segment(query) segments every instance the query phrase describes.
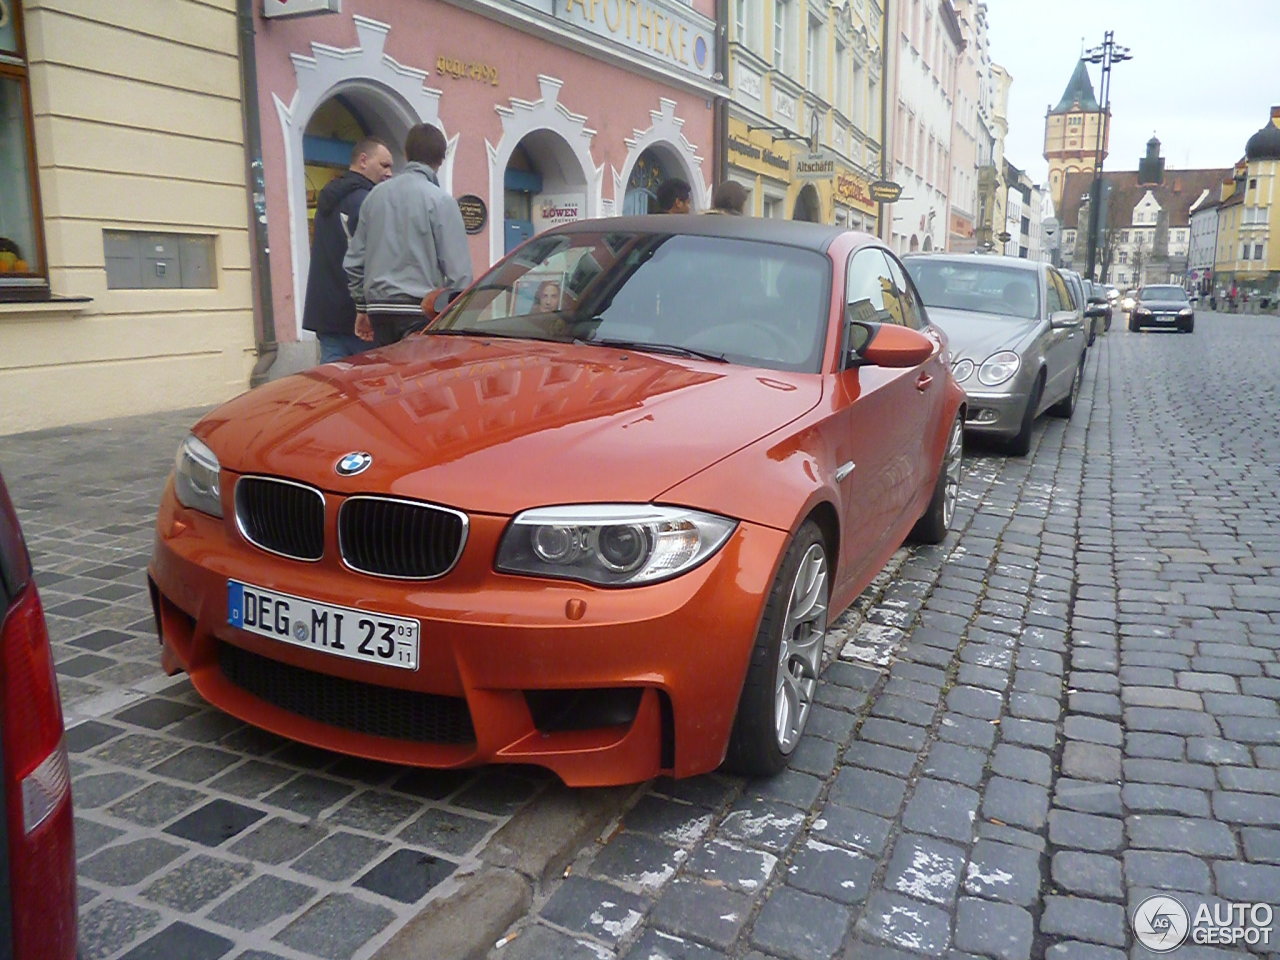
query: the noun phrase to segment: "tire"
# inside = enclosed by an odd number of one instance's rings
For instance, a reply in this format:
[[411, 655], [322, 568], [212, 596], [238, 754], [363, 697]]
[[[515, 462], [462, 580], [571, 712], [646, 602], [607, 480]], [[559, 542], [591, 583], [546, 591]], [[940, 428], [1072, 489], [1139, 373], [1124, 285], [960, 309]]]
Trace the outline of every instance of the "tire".
[[1088, 335], [1086, 346], [1091, 347], [1093, 346], [1098, 335], [1098, 320], [1095, 318], [1089, 318]]
[[799, 743], [812, 706], [823, 654], [830, 589], [830, 567], [825, 540], [816, 523], [806, 520], [790, 544], [770, 592], [752, 652], [723, 766], [734, 772], [750, 776], [772, 776], [783, 769]]
[[937, 544], [942, 542], [950, 528], [954, 515], [962, 474], [963, 444], [963, 427], [962, 418], [959, 414], [953, 423], [947, 440], [931, 500], [925, 513], [911, 530], [910, 539], [920, 543]]
[[1128, 322], [1128, 328], [1130, 332], [1139, 332], [1141, 328], [1137, 323], [1135, 318], [1131, 315]]
[[1009, 454], [1016, 456], [1025, 456], [1030, 450], [1036, 413], [1044, 388], [1044, 378], [1042, 373], [1038, 378], [1030, 396], [1020, 426], [1019, 432], [1006, 442], [1006, 449]]
[[1109, 331], [1111, 329], [1112, 317], [1111, 312], [1109, 309], [1105, 317], [1104, 326], [1104, 333]]
[[1185, 326], [1181, 328], [1181, 332], [1189, 334], [1193, 333], [1194, 329], [1194, 320], [1188, 322]]
[[1052, 416], [1064, 419], [1070, 419], [1076, 406], [1083, 378], [1085, 359], [1083, 355], [1076, 368], [1068, 395], [1047, 409], [1047, 412]]

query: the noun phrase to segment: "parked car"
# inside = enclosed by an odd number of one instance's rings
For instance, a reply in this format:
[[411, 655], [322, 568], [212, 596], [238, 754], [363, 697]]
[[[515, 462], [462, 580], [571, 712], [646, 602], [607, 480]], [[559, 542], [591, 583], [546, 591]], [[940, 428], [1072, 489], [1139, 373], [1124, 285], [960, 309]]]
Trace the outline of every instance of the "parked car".
[[1108, 300], [1113, 307], [1115, 306], [1120, 298], [1120, 292], [1113, 284], [1104, 284], [1105, 294]]
[[960, 254], [926, 254], [907, 257], [906, 264], [929, 311], [930, 319], [947, 332], [953, 351], [953, 373], [968, 395], [965, 430], [1005, 441], [1010, 453], [1024, 456], [1030, 449], [1034, 421], [1043, 411], [1068, 419], [1074, 411], [1082, 380], [1087, 338], [1062, 274], [1045, 263], [1007, 258], [983, 258]]
[[0, 738], [2, 756], [4, 816], [0, 823], [0, 918], [0, 955], [17, 960], [71, 960], [77, 953], [76, 871], [69, 769], [60, 699], [43, 611], [24, 539], [4, 480], [0, 476], [0, 599], [3, 603], [0, 625], [0, 695], [3, 727]]
[[[499, 762], [543, 765], [572, 785], [615, 784], [729, 768], [758, 776], [781, 770], [800, 741], [814, 698], [828, 623], [857, 597], [908, 535], [937, 543], [950, 525], [960, 480], [964, 394], [950, 373], [946, 334], [931, 324], [898, 259], [873, 237], [832, 227], [750, 218], [673, 216], [577, 221], [524, 243], [449, 304], [421, 336], [261, 386], [204, 417], [182, 443], [159, 510], [150, 582], [168, 672], [186, 671], [202, 697], [243, 720], [310, 744], [393, 763], [445, 768]], [[532, 296], [549, 279], [561, 286], [559, 306], [549, 310]], [[425, 301], [432, 314], [449, 296], [435, 291]]]
[[1066, 269], [1059, 269], [1060, 274], [1066, 282], [1076, 311], [1086, 331], [1086, 346], [1092, 346], [1095, 340], [1096, 334], [1094, 317], [1087, 315], [1088, 301], [1088, 295], [1086, 291], [1086, 282], [1079, 273]]
[[1136, 289], [1128, 289], [1121, 297], [1119, 303], [1121, 311], [1128, 315], [1133, 310], [1137, 292]]
[[1087, 279], [1083, 281], [1085, 287], [1086, 301], [1085, 315], [1092, 320], [1093, 330], [1090, 341], [1091, 346], [1096, 335], [1109, 331], [1111, 324], [1112, 307], [1107, 295], [1106, 290], [1102, 284]]
[[1135, 332], [1147, 327], [1175, 329], [1183, 333], [1192, 333], [1194, 329], [1194, 309], [1184, 288], [1175, 284], [1144, 285], [1138, 290], [1133, 310], [1130, 314], [1128, 324], [1129, 330]]

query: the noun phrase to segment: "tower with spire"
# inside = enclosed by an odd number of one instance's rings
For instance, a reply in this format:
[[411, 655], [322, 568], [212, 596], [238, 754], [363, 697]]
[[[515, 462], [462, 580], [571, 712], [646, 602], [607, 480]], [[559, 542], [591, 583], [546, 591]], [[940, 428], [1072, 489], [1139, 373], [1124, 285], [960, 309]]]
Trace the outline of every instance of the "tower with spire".
[[1096, 168], [1096, 153], [1100, 137], [1102, 137], [1102, 158], [1106, 157], [1108, 148], [1103, 109], [1097, 101], [1084, 59], [1077, 61], [1075, 69], [1057, 106], [1048, 109], [1046, 115], [1043, 157], [1048, 161], [1048, 180], [1055, 210], [1062, 208], [1062, 189], [1068, 173], [1091, 172]]

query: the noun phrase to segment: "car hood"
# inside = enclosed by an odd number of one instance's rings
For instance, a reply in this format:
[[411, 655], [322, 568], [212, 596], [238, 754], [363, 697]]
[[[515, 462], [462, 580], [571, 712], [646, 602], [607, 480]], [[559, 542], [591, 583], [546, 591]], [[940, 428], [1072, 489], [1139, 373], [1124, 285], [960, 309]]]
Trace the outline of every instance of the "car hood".
[[979, 365], [994, 353], [1004, 350], [1020, 351], [1043, 324], [1042, 320], [1013, 318], [1007, 316], [943, 308], [929, 307], [928, 312], [929, 319], [943, 329], [947, 335], [953, 361], [967, 358]]
[[1187, 301], [1177, 300], [1151, 299], [1136, 300], [1134, 306], [1151, 310], [1174, 311], [1190, 308], [1191, 304]]
[[[531, 506], [580, 502], [643, 502], [814, 408], [821, 396], [821, 377], [597, 347], [533, 341], [425, 336], [266, 384], [225, 404], [202, 420], [195, 430], [231, 472], [277, 475], [341, 493], [378, 492], [436, 502], [471, 511], [510, 514]], [[354, 450], [372, 454], [372, 464], [357, 476], [341, 477], [335, 470], [338, 460]]]

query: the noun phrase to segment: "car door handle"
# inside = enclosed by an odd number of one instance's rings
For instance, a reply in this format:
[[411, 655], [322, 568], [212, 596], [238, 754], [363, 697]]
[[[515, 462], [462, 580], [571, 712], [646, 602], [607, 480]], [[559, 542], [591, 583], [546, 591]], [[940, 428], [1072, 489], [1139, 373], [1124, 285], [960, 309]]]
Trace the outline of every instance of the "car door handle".
[[921, 373], [916, 382], [916, 386], [917, 390], [922, 391], [926, 390], [933, 381], [934, 378], [930, 375]]

